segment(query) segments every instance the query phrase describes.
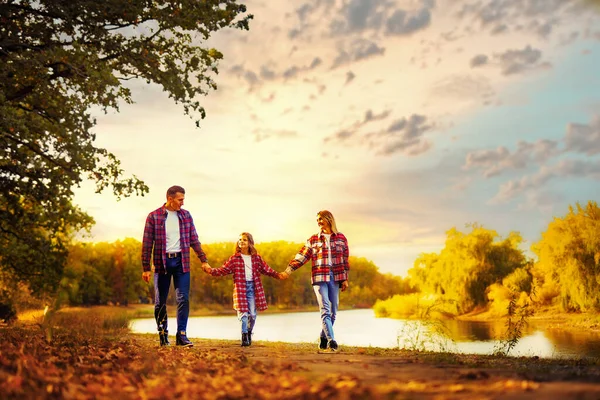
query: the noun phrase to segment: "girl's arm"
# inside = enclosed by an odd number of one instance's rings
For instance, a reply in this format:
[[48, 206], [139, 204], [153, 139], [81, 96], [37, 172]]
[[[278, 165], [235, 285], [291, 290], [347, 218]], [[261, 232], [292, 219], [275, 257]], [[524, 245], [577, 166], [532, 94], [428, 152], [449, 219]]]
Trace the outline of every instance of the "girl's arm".
[[218, 268], [208, 268], [204, 269], [205, 272], [213, 276], [222, 276], [230, 274], [232, 275], [235, 262], [234, 263], [235, 259], [234, 260], [235, 255], [233, 255], [224, 263], [222, 267]]
[[256, 255], [259, 261], [258, 266], [259, 270], [262, 274], [270, 276], [277, 279], [281, 279], [279, 273], [271, 268], [262, 258], [260, 255]]

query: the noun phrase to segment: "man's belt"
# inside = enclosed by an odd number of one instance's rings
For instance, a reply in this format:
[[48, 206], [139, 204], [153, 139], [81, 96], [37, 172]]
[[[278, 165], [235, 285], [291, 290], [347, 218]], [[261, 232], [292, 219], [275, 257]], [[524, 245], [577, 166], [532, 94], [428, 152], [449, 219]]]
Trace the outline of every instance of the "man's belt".
[[169, 258], [176, 258], [180, 256], [181, 254], [181, 252], [176, 252], [172, 253], [166, 253], [168, 259]]

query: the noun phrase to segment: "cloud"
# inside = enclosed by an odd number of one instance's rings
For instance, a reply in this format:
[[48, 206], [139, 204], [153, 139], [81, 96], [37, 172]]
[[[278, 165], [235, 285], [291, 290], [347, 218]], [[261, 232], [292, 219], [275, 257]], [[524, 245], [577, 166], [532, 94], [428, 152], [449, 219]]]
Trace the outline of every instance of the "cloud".
[[495, 93], [488, 79], [482, 76], [471, 74], [454, 74], [456, 75], [451, 75], [435, 83], [432, 89], [432, 95], [438, 98], [441, 97], [446, 97], [454, 99], [472, 99], [479, 98], [483, 100], [488, 100], [495, 95]]
[[334, 69], [344, 65], [384, 54], [385, 48], [379, 46], [374, 42], [360, 38], [351, 42], [348, 49], [342, 48], [338, 48], [338, 54], [335, 58], [330, 69]]
[[485, 54], [479, 54], [473, 57], [470, 61], [471, 68], [480, 67], [487, 65], [492, 65], [500, 67], [502, 75], [511, 75], [525, 72], [533, 69], [550, 66], [550, 63], [540, 63], [542, 52], [538, 49], [533, 48], [529, 45], [528, 45], [522, 49], [510, 49], [503, 52], [494, 54], [492, 60]]
[[360, 37], [367, 34], [408, 35], [428, 27], [431, 21], [431, 9], [435, 7], [435, 2], [430, 0], [424, 0], [415, 6], [406, 9], [397, 7], [395, 2], [387, 0], [351, 0], [343, 2], [327, 1], [323, 2], [315, 1], [305, 3], [296, 10], [299, 26], [295, 26], [288, 31], [288, 37], [294, 39], [301, 37], [306, 29], [324, 25], [326, 26], [324, 33], [326, 37], [334, 38], [345, 37]]
[[[559, 178], [580, 178], [600, 180], [600, 159], [590, 159], [588, 158], [600, 154], [600, 116], [595, 115], [589, 124], [583, 124], [571, 123], [567, 125], [566, 132], [563, 140], [559, 141], [551, 140], [539, 140], [534, 143], [519, 141], [514, 152], [510, 152], [506, 147], [502, 146], [495, 149], [487, 149], [469, 152], [466, 157], [462, 170], [482, 169], [484, 178], [493, 177], [514, 170], [522, 170], [534, 165], [539, 167], [536, 172], [517, 179], [513, 179], [501, 184], [498, 193], [490, 200], [491, 204], [505, 203], [521, 194], [539, 190], [550, 181]], [[548, 161], [561, 157], [558, 161], [551, 165], [547, 165]], [[561, 141], [565, 146], [558, 148]]]
[[600, 180], [600, 161], [572, 160], [564, 160], [553, 166], [548, 167], [544, 166], [536, 173], [532, 175], [525, 176], [517, 180], [511, 180], [501, 185], [499, 190], [495, 197], [490, 200], [490, 204], [498, 204], [505, 203], [525, 192], [534, 190], [537, 191], [550, 181], [558, 177], [565, 178], [590, 178], [596, 180]]
[[386, 8], [389, 7], [388, 3], [382, 0], [350, 0], [348, 3], [344, 4], [338, 12], [339, 18], [334, 19], [331, 23], [330, 28], [330, 32], [333, 36], [349, 34], [350, 33], [363, 31], [367, 29], [372, 29], [376, 31], [381, 27], [385, 18]]
[[335, 133], [330, 137], [326, 137], [323, 142], [328, 142], [333, 140], [338, 142], [342, 142], [353, 137], [359, 136], [358, 133], [360, 128], [371, 122], [383, 120], [389, 116], [391, 112], [390, 110], [385, 110], [378, 114], [375, 113], [370, 109], [366, 111], [362, 120], [357, 120], [348, 128], [343, 129]]
[[356, 76], [352, 71], [348, 71], [346, 74], [345, 86], [346, 85], [350, 83], [354, 80]]
[[385, 155], [390, 155], [398, 152], [402, 152], [409, 155], [416, 155], [424, 153], [431, 148], [432, 144], [423, 138], [423, 134], [433, 127], [427, 124], [427, 119], [424, 115], [414, 114], [407, 118], [402, 118], [393, 122], [386, 130], [367, 135], [370, 140], [370, 146], [379, 148], [376, 154]]
[[520, 73], [539, 65], [538, 62], [541, 57], [541, 51], [533, 48], [529, 45], [521, 50], [508, 50], [501, 54], [494, 55], [494, 58], [499, 61], [503, 75], [508, 75]]
[[332, 141], [349, 145], [363, 146], [375, 152], [376, 155], [381, 155], [388, 156], [398, 153], [402, 153], [413, 156], [424, 153], [432, 147], [432, 143], [424, 138], [424, 134], [434, 128], [434, 125], [428, 122], [427, 117], [418, 114], [414, 114], [407, 118], [401, 118], [394, 121], [384, 129], [363, 134], [360, 132], [362, 127], [370, 123], [387, 119], [391, 113], [390, 109], [377, 114], [372, 112], [372, 110], [367, 110], [363, 119], [355, 122], [349, 127], [340, 130], [331, 136], [324, 139], [324, 142]]
[[495, 0], [493, 1], [472, 1], [465, 4], [457, 14], [461, 18], [476, 21], [483, 29], [489, 29], [490, 33], [495, 34], [507, 33], [512, 31], [525, 29], [530, 32], [535, 33], [543, 37], [549, 36], [558, 16], [565, 12], [573, 12], [573, 3], [561, 0]]
[[565, 139], [566, 149], [570, 151], [579, 152], [590, 156], [600, 153], [600, 115], [596, 115], [589, 124], [583, 124], [571, 123], [567, 126], [567, 130]]
[[257, 128], [252, 131], [256, 142], [260, 142], [271, 138], [276, 139], [286, 139], [295, 138], [299, 136], [296, 131], [286, 130], [264, 129]]
[[488, 55], [480, 54], [473, 57], [470, 62], [470, 66], [473, 67], [471, 68], [487, 64], [489, 59]]
[[465, 170], [476, 168], [484, 168], [483, 176], [489, 178], [500, 174], [508, 170], [521, 169], [525, 169], [533, 160], [539, 164], [543, 163], [559, 153], [558, 148], [558, 142], [550, 140], [539, 140], [534, 143], [519, 141], [515, 152], [511, 154], [507, 148], [502, 146], [492, 150], [480, 150], [468, 153], [463, 168]]
[[272, 80], [276, 78], [276, 72], [272, 70], [267, 66], [266, 65], [262, 65], [260, 69], [260, 77], [265, 80]]
[[229, 72], [234, 75], [243, 80], [250, 86], [250, 90], [263, 84], [267, 81], [273, 81], [279, 79], [287, 80], [296, 78], [302, 74], [308, 71], [314, 70], [322, 64], [322, 59], [318, 57], [314, 57], [308, 65], [291, 65], [285, 68], [282, 73], [273, 69], [273, 64], [265, 64], [261, 66], [258, 73], [246, 68], [241, 64], [235, 65], [230, 68]]
[[391, 35], [407, 35], [423, 29], [429, 26], [431, 21], [431, 12], [429, 8], [424, 7], [415, 13], [409, 14], [403, 10], [396, 10], [386, 22], [386, 34]]

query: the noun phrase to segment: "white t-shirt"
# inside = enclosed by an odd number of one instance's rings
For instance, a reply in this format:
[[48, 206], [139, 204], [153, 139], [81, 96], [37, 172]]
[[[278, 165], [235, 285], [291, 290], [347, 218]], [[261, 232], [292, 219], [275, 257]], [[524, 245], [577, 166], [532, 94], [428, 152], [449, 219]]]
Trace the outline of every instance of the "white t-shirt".
[[253, 279], [251, 255], [249, 255], [241, 254], [244, 261], [245, 269], [245, 275], [246, 281], [252, 281]]
[[328, 265], [331, 266], [332, 266], [332, 255], [330, 243], [331, 234], [323, 234], [324, 238], [325, 237], [327, 249], [328, 249]]
[[180, 231], [178, 213], [174, 211], [167, 210], [166, 227], [166, 253], [181, 252], [180, 239]]

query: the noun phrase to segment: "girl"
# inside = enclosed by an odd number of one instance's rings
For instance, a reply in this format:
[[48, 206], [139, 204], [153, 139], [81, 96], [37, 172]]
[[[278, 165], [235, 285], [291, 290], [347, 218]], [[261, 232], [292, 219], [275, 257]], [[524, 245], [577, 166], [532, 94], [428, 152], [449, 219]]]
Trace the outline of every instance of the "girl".
[[252, 332], [257, 316], [257, 310], [264, 311], [267, 307], [266, 299], [260, 277], [261, 273], [281, 280], [279, 273], [268, 266], [255, 249], [253, 237], [250, 233], [242, 232], [236, 245], [235, 253], [219, 268], [202, 267], [204, 271], [213, 276], [221, 276], [232, 274], [234, 286], [233, 295], [233, 307], [237, 312], [238, 318], [241, 322], [241, 329], [242, 333], [241, 346], [250, 346]]

